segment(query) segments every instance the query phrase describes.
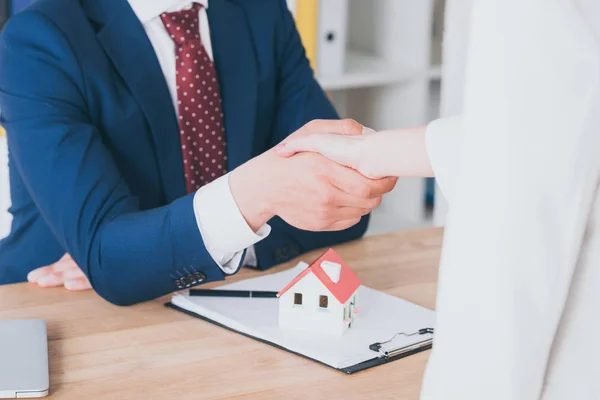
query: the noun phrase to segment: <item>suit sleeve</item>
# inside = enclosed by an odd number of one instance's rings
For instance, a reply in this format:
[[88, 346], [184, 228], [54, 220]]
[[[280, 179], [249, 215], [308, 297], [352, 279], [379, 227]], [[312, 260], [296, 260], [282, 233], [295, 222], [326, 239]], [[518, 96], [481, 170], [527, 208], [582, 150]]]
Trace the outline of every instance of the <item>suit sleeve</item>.
[[[278, 20], [276, 25], [278, 74], [277, 79], [277, 109], [273, 128], [271, 145], [275, 145], [309, 121], [316, 119], [338, 119], [339, 117], [323, 90], [316, 80], [308, 61], [293, 19], [284, 0], [277, 0]], [[289, 225], [279, 218], [275, 218], [269, 222], [273, 230], [267, 238], [256, 245], [256, 251], [259, 269], [265, 269], [293, 258], [307, 251], [359, 238], [363, 235], [367, 227], [369, 216], [365, 216], [358, 224], [345, 231], [316, 233], [299, 230]]]
[[128, 305], [158, 297], [198, 283], [223, 279], [223, 273], [208, 253], [202, 241], [193, 210], [193, 194], [160, 208], [142, 211], [116, 166], [98, 131], [89, 119], [84, 93], [84, 77], [66, 39], [59, 30], [41, 14], [29, 10], [16, 16], [6, 26], [0, 38], [0, 106], [2, 110], [2, 123], [7, 129], [10, 149], [16, 167], [41, 214], [62, 246], [67, 250], [89, 278], [95, 290], [108, 301], [118, 305]]

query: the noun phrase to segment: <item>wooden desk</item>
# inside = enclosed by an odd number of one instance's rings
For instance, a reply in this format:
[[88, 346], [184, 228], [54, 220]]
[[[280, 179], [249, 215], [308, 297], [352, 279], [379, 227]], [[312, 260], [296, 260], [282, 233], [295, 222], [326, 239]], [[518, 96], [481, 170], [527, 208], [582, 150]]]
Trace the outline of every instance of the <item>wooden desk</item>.
[[[0, 287], [0, 319], [38, 318], [48, 320], [52, 399], [262, 399], [417, 399], [428, 352], [417, 355], [350, 376], [282, 351], [163, 307], [166, 298], [128, 308], [119, 308], [102, 300], [94, 292], [70, 293], [62, 289], [39, 289], [27, 283]], [[336, 248], [366, 285], [392, 294], [429, 308], [434, 308], [438, 263], [442, 232], [439, 228], [372, 237]], [[259, 272], [245, 270], [228, 281], [255, 276]], [[301, 258], [310, 262], [319, 252], [314, 252]], [[294, 265], [297, 260], [278, 267], [275, 271]]]

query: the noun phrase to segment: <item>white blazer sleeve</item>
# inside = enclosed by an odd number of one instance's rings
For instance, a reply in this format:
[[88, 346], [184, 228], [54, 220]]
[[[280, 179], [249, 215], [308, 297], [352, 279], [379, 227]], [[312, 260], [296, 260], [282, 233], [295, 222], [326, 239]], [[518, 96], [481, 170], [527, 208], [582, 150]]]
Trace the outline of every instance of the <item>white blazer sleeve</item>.
[[[436, 337], [424, 382], [422, 400], [542, 400], [548, 362], [570, 289], [598, 180], [600, 137], [600, 96], [599, 75], [600, 67], [598, 45], [576, 7], [568, 1], [520, 0], [478, 2], [473, 11], [472, 33], [462, 126], [463, 136], [456, 161], [436, 155], [444, 149], [440, 146], [432, 146], [433, 161], [441, 183], [452, 199], [439, 272]], [[440, 160], [448, 165], [449, 176], [445, 177]]]
[[453, 182], [456, 173], [459, 156], [460, 146], [462, 142], [462, 119], [459, 115], [454, 117], [442, 118], [432, 122], [428, 125], [426, 133], [426, 140], [427, 152], [438, 184], [447, 200], [451, 202]]

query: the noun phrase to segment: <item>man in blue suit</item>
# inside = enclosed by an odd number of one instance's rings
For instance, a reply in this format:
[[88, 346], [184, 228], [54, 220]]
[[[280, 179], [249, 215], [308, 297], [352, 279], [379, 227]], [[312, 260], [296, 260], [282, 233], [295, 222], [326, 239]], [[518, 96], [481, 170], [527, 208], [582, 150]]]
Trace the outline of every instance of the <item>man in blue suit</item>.
[[11, 235], [0, 243], [0, 284], [24, 281], [30, 271], [70, 254], [96, 291], [107, 300], [118, 305], [133, 304], [196, 285], [223, 279], [245, 265], [266, 269], [309, 250], [360, 237], [365, 232], [368, 212], [379, 204], [382, 194], [392, 189], [395, 180], [370, 180], [314, 154], [303, 154], [284, 160], [268, 150], [288, 135], [324, 131], [360, 135], [362, 127], [351, 121], [330, 121], [338, 117], [312, 74], [292, 18], [283, 0], [40, 0], [8, 21], [0, 38], [0, 110], [8, 134], [13, 223]]

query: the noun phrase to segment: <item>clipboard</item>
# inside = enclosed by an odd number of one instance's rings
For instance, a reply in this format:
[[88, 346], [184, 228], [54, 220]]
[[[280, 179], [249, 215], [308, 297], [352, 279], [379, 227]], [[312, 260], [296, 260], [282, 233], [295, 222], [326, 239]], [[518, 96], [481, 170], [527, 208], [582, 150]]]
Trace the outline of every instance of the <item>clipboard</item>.
[[[167, 302], [164, 307], [173, 309], [225, 329], [276, 348], [315, 362], [343, 373], [349, 375], [411, 356], [431, 349], [432, 347], [433, 338], [428, 338], [411, 345], [389, 349], [382, 354], [374, 351], [374, 358], [347, 367], [337, 368], [318, 360], [298, 352], [293, 351], [277, 344], [248, 334], [237, 330], [193, 312], [177, 306], [170, 302]], [[426, 330], [431, 328], [422, 328]]]
[[[379, 291], [361, 286], [356, 295], [361, 305], [361, 310], [352, 329], [340, 337], [282, 329], [278, 325], [278, 299], [206, 297], [191, 297], [186, 294], [175, 295], [165, 306], [266, 344], [324, 365], [349, 375], [413, 355], [431, 349], [434, 335], [435, 312]], [[270, 274], [223, 286], [218, 289], [271, 291], [281, 289], [309, 265], [301, 263], [293, 269], [273, 274]]]

